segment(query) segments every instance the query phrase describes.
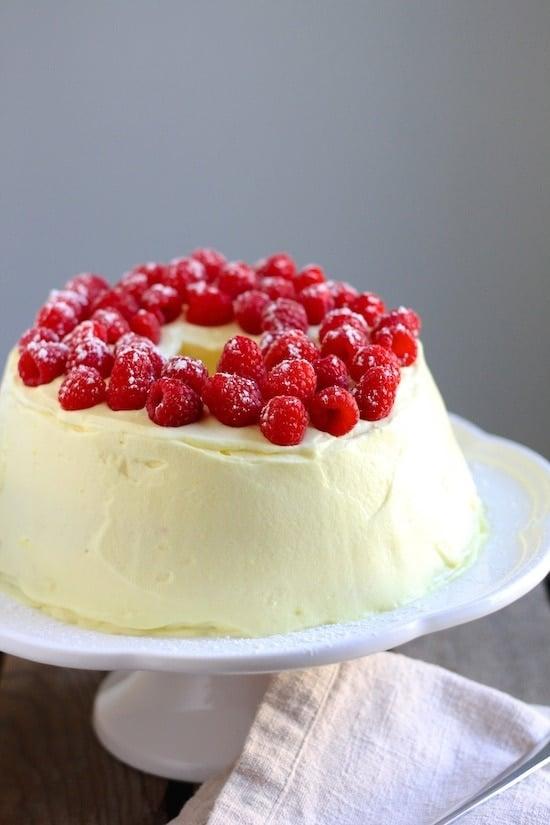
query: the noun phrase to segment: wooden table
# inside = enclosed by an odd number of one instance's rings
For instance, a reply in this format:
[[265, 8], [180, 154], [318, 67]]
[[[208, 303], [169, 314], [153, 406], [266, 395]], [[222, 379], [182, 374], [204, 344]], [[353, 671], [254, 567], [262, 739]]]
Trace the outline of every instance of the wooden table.
[[[39, 665], [8, 656], [4, 658], [0, 695], [0, 825], [161, 825], [176, 815], [193, 790], [191, 786], [144, 775], [119, 763], [98, 745], [91, 730], [90, 715], [94, 693], [103, 674]], [[529, 702], [550, 705], [550, 657], [548, 653], [548, 635], [550, 627], [550, 609], [545, 590], [542, 585], [522, 600], [493, 616], [409, 643], [399, 650], [408, 655], [436, 663], [469, 677], [509, 692]]]

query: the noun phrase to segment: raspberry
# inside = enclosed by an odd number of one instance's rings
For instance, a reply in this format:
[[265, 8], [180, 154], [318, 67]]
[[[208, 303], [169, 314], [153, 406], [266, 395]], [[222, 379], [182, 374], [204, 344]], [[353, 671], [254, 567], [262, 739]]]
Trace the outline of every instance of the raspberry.
[[300, 329], [305, 332], [308, 330], [308, 324], [306, 312], [300, 304], [292, 300], [283, 298], [279, 298], [267, 305], [262, 314], [262, 327], [264, 331], [280, 331], [290, 329]]
[[233, 306], [236, 320], [244, 331], [258, 336], [262, 331], [262, 314], [264, 309], [270, 302], [269, 296], [258, 290], [254, 289], [241, 293], [235, 300]]
[[150, 387], [147, 395], [146, 406], [148, 414], [151, 420], [158, 425], [168, 427], [178, 427], [190, 424], [199, 420], [202, 415], [203, 408], [201, 399], [189, 386], [174, 378], [163, 377], [155, 381]]
[[260, 390], [253, 380], [225, 373], [215, 373], [205, 384], [202, 397], [212, 414], [222, 423], [228, 426], [237, 427], [247, 426], [257, 423], [263, 402]]
[[74, 310], [70, 305], [60, 300], [48, 302], [40, 309], [36, 317], [35, 324], [40, 327], [46, 327], [52, 330], [61, 338], [73, 330], [78, 324], [78, 317]]
[[104, 341], [107, 341], [107, 329], [98, 319], [90, 319], [80, 323], [74, 330], [64, 337], [63, 341], [70, 349], [85, 339], [91, 337], [99, 338]]
[[161, 282], [164, 275], [167, 269], [167, 265], [156, 262], [148, 262], [146, 263], [137, 265], [133, 267], [131, 271], [134, 273], [145, 274], [149, 286]]
[[417, 357], [418, 346], [414, 333], [409, 330], [403, 323], [398, 323], [394, 325], [378, 327], [371, 333], [371, 342], [392, 351], [397, 357], [401, 366], [408, 366], [414, 363]]
[[145, 273], [137, 271], [131, 271], [124, 274], [119, 285], [124, 291], [128, 293], [139, 303], [143, 294], [148, 288], [150, 286], [148, 277]]
[[326, 281], [323, 269], [319, 266], [315, 264], [307, 264], [296, 276], [294, 280], [294, 285], [297, 293], [306, 288]]
[[422, 323], [421, 318], [414, 310], [404, 307], [391, 310], [380, 318], [378, 322], [378, 327], [396, 326], [402, 324], [417, 337], [421, 331]]
[[323, 356], [332, 354], [337, 355], [348, 367], [351, 362], [357, 350], [367, 342], [367, 336], [356, 328], [350, 324], [344, 324], [326, 333], [322, 341], [321, 352]]
[[399, 375], [399, 361], [392, 351], [376, 344], [368, 344], [359, 348], [356, 353], [350, 364], [350, 374], [355, 381], [359, 381], [363, 374], [369, 369], [375, 366], [381, 366], [397, 372]]
[[33, 327], [27, 330], [21, 337], [18, 342], [19, 352], [22, 352], [25, 347], [32, 342], [59, 342], [59, 336], [52, 330], [46, 327], [37, 326], [39, 327]]
[[319, 334], [319, 338], [321, 342], [329, 331], [336, 329], [345, 324], [353, 326], [359, 331], [367, 335], [369, 331], [368, 325], [363, 317], [347, 308], [340, 308], [331, 311], [327, 314], [320, 327]]
[[326, 284], [320, 283], [304, 288], [300, 293], [297, 300], [304, 306], [309, 324], [314, 325], [320, 324], [326, 314], [334, 308], [334, 300]]
[[316, 387], [316, 375], [314, 367], [310, 362], [303, 359], [282, 361], [271, 369], [267, 375], [263, 388], [265, 397], [270, 398], [279, 395], [298, 397], [306, 404], [313, 397]]
[[49, 295], [48, 302], [53, 302], [62, 301], [70, 306], [74, 311], [79, 321], [83, 320], [89, 309], [90, 303], [89, 298], [82, 292], [66, 289], [61, 290], [52, 290]]
[[97, 309], [116, 309], [126, 320], [130, 320], [139, 308], [139, 304], [131, 292], [125, 290], [123, 286], [119, 285], [104, 293], [96, 300], [92, 303], [92, 317]]
[[252, 379], [261, 387], [266, 377], [266, 369], [261, 351], [256, 342], [249, 338], [238, 335], [226, 341], [217, 368], [217, 372], [229, 373]]
[[314, 364], [319, 359], [319, 351], [316, 345], [307, 336], [307, 335], [299, 330], [290, 330], [284, 332], [273, 341], [267, 350], [265, 357], [265, 364], [268, 370], [272, 368], [283, 360], [304, 359]]
[[198, 394], [201, 395], [208, 376], [208, 372], [205, 365], [202, 361], [185, 356], [173, 356], [165, 365], [162, 371], [162, 377], [176, 379], [186, 384]]
[[329, 287], [337, 308], [347, 307], [358, 294], [358, 291], [353, 286], [346, 282], [338, 281], [328, 281], [327, 283]]
[[217, 284], [222, 291], [235, 298], [240, 294], [252, 289], [256, 286], [257, 277], [254, 270], [244, 262], [240, 261], [235, 261], [225, 264], [220, 273]]
[[114, 410], [127, 410], [142, 409], [145, 405], [148, 391], [155, 378], [154, 368], [149, 354], [145, 351], [136, 349], [122, 351], [116, 356], [107, 392], [107, 405]]
[[89, 336], [77, 342], [70, 347], [67, 362], [67, 372], [81, 365], [95, 368], [101, 375], [104, 378], [108, 377], [113, 367], [114, 359], [108, 344], [99, 338]]
[[233, 308], [231, 298], [216, 287], [208, 285], [204, 282], [190, 285], [187, 291], [188, 297], [187, 322], [203, 326], [219, 326], [230, 322], [233, 317]]
[[292, 258], [286, 253], [276, 253], [258, 262], [255, 267], [258, 274], [262, 276], [275, 276], [284, 278], [291, 281], [296, 275], [296, 266]]
[[199, 261], [189, 257], [172, 259], [160, 282], [177, 290], [183, 302], [187, 300], [187, 289], [190, 284], [206, 280], [206, 272], [204, 267]]
[[129, 332], [120, 338], [115, 347], [115, 359], [124, 352], [137, 350], [148, 355], [152, 365], [155, 377], [160, 377], [165, 364], [165, 359], [154, 345], [150, 339], [139, 335], [133, 332]]
[[277, 276], [269, 276], [259, 279], [258, 288], [263, 292], [268, 295], [271, 300], [275, 300], [278, 298], [285, 298], [294, 299], [296, 296], [296, 291], [293, 282], [284, 278]]
[[207, 281], [212, 281], [217, 278], [226, 262], [226, 259], [224, 255], [216, 250], [211, 248], [198, 248], [191, 253], [191, 257], [201, 263], [204, 268]]
[[33, 387], [49, 383], [59, 376], [64, 372], [68, 353], [68, 349], [64, 344], [59, 342], [31, 341], [21, 353], [18, 364], [19, 374], [25, 385]]
[[383, 366], [375, 366], [366, 371], [354, 389], [354, 396], [358, 406], [361, 418], [370, 421], [375, 421], [387, 417], [393, 408], [400, 376], [396, 377], [395, 373]]
[[144, 292], [141, 298], [142, 307], [155, 315], [160, 323], [168, 323], [174, 320], [180, 315], [182, 307], [182, 300], [178, 292], [173, 287], [167, 286], [161, 283], [155, 283]]
[[288, 332], [304, 334], [301, 330], [280, 330], [278, 331], [267, 331], [262, 333], [259, 344], [264, 360], [272, 344]]
[[149, 339], [155, 344], [160, 343], [161, 333], [161, 326], [155, 314], [144, 309], [140, 309], [132, 318], [130, 324], [131, 330], [137, 334]]
[[130, 330], [130, 326], [128, 322], [122, 314], [118, 310], [110, 308], [96, 309], [92, 316], [92, 320], [99, 322], [103, 326], [106, 331], [106, 340], [111, 344], [115, 343], [126, 333]]
[[382, 299], [375, 293], [365, 292], [360, 294], [350, 302], [349, 307], [352, 311], [357, 313], [365, 319], [369, 327], [374, 327], [377, 323], [380, 317], [385, 311], [385, 305]]
[[95, 406], [103, 402], [106, 396], [106, 385], [104, 379], [96, 369], [90, 366], [80, 365], [73, 369], [64, 379], [58, 391], [58, 398], [62, 408], [69, 411], [85, 409]]
[[317, 377], [317, 390], [321, 390], [327, 387], [334, 386], [338, 386], [348, 390], [350, 382], [349, 374], [346, 365], [338, 356], [331, 354], [319, 359], [314, 365]]
[[276, 396], [267, 402], [261, 412], [260, 419], [260, 429], [266, 439], [275, 444], [282, 446], [291, 446], [299, 444], [305, 435], [308, 423], [308, 414], [305, 406], [298, 398], [291, 396]]
[[341, 436], [349, 432], [359, 420], [359, 409], [353, 395], [347, 390], [339, 386], [329, 386], [316, 394], [310, 404], [309, 410], [312, 425], [320, 431], [327, 432], [334, 436]]
[[101, 295], [109, 290], [109, 284], [102, 276], [91, 273], [81, 273], [70, 279], [65, 285], [65, 289], [72, 290], [84, 294], [87, 298], [90, 304], [96, 301]]

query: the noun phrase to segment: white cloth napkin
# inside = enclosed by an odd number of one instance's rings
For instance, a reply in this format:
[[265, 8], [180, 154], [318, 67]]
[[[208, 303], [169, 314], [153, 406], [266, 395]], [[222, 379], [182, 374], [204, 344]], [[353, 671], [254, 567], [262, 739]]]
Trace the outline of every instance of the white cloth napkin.
[[[443, 813], [449, 805], [474, 791], [545, 736], [550, 728], [550, 720], [533, 708], [498, 691], [476, 683], [435, 666], [390, 653], [381, 653], [358, 661], [299, 672], [288, 672], [275, 676], [261, 704], [240, 758], [228, 774], [206, 782], [174, 821], [173, 825], [384, 825], [424, 825]], [[465, 817], [465, 825], [547, 825], [550, 821], [550, 771], [543, 769]]]

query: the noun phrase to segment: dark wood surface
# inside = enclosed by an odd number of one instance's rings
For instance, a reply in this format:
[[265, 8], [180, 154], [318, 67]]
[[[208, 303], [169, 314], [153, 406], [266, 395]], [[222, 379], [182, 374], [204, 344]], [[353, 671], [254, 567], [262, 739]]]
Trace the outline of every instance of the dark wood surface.
[[[122, 765], [102, 749], [95, 739], [90, 724], [92, 700], [102, 674], [40, 665], [5, 656], [0, 686], [0, 825], [160, 825], [175, 817], [193, 787], [148, 776]], [[550, 704], [550, 657], [548, 651], [550, 609], [544, 587], [540, 586], [525, 598], [491, 617], [412, 642], [399, 650], [409, 655], [437, 663], [470, 677], [502, 689], [528, 701], [541, 704]]]

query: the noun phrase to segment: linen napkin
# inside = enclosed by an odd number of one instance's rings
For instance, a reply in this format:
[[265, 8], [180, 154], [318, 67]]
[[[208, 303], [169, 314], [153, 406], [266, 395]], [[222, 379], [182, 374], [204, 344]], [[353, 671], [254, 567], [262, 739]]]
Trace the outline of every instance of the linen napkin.
[[[260, 706], [240, 758], [228, 773], [204, 783], [172, 825], [382, 825], [420, 825], [431, 822], [452, 804], [473, 792], [548, 734], [550, 720], [521, 701], [430, 664], [389, 653], [380, 653], [358, 661], [275, 675]], [[466, 825], [547, 825], [550, 821], [550, 771], [544, 768], [463, 818]]]

